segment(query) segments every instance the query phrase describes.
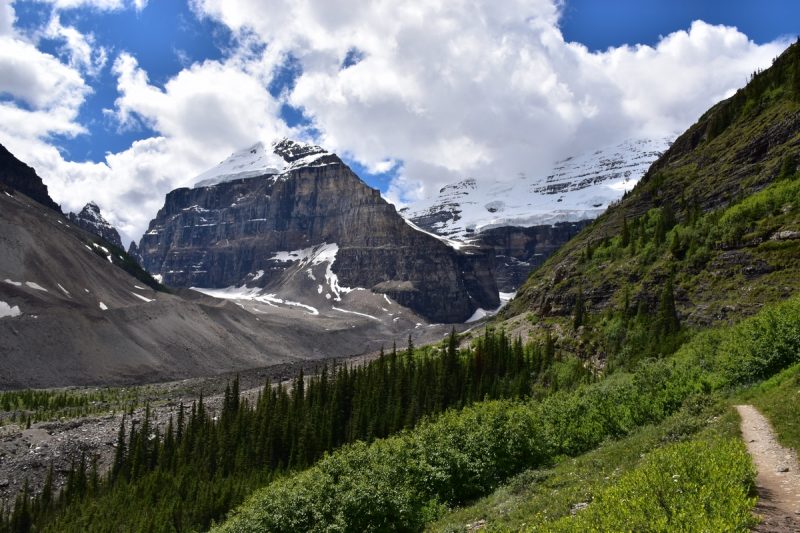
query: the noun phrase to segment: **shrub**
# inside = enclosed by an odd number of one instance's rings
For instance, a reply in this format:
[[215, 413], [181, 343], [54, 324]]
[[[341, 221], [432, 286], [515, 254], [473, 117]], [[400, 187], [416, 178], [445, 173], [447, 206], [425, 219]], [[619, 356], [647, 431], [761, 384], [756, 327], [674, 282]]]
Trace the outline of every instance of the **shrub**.
[[755, 472], [742, 442], [738, 439], [700, 440], [673, 444], [658, 449], [645, 458], [637, 468], [622, 476], [617, 483], [598, 495], [588, 508], [574, 516], [564, 518], [542, 529], [549, 531], [746, 531], [755, 523], [751, 511], [757, 498], [751, 496]]

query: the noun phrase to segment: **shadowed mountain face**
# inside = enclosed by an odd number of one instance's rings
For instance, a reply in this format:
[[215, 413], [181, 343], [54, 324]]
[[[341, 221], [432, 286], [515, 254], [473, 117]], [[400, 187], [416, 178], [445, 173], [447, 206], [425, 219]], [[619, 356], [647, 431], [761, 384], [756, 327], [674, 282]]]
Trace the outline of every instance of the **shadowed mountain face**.
[[12, 189], [21, 192], [37, 202], [51, 209], [61, 213], [60, 207], [49, 196], [47, 187], [33, 169], [19, 160], [4, 147], [0, 144], [0, 189], [4, 188]]
[[[257, 301], [235, 302], [186, 291], [166, 292], [120, 248], [79, 227], [57, 212], [34, 200], [5, 184], [0, 191], [0, 358], [4, 367], [0, 375], [0, 389], [31, 387], [129, 384], [204, 376], [301, 360], [348, 356], [375, 351], [392, 338], [401, 341], [410, 335], [417, 341], [439, 340], [448, 328], [429, 327], [423, 319], [381, 296], [362, 291], [340, 297], [334, 310], [323, 310], [312, 316], [308, 309]], [[18, 167], [28, 174], [5, 181], [36, 191], [26, 180], [39, 178], [30, 168], [15, 160], [13, 166], [0, 168], [0, 175], [8, 176]], [[295, 276], [295, 284], [323, 299], [306, 270]], [[321, 280], [326, 274], [325, 262], [307, 267]]]
[[493, 274], [494, 260], [492, 249], [476, 247], [455, 248], [446, 240], [422, 231], [405, 221], [378, 191], [367, 186], [338, 157], [323, 150], [283, 140], [266, 149], [260, 144], [234, 155], [218, 167], [200, 176], [199, 186], [172, 191], [138, 246], [145, 268], [173, 286], [215, 288], [247, 286], [278, 290], [285, 280], [283, 274], [307, 249], [324, 244], [335, 246], [329, 269], [341, 287], [367, 289], [387, 296], [434, 322], [463, 322], [479, 308], [494, 309], [500, 304]]

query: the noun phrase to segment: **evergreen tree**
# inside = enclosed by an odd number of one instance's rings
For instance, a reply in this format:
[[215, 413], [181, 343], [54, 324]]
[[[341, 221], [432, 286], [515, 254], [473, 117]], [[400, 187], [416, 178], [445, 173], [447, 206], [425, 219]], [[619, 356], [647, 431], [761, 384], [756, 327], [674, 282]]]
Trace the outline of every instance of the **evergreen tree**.
[[780, 171], [777, 179], [789, 179], [796, 173], [797, 167], [795, 156], [792, 154], [788, 154], [783, 157]]
[[680, 325], [674, 301], [673, 280], [671, 275], [665, 285], [660, 299], [658, 315], [656, 322], [657, 332], [660, 337], [675, 333], [680, 329]]
[[623, 217], [623, 223], [621, 233], [621, 245], [623, 248], [627, 247], [630, 243], [630, 231], [628, 226], [627, 217]]
[[124, 413], [122, 419], [118, 433], [114, 459], [112, 464], [111, 473], [112, 479], [117, 479], [120, 475], [124, 475], [124, 471], [126, 454], [125, 420]]
[[580, 326], [584, 325], [585, 317], [585, 305], [583, 292], [581, 287], [578, 291], [574, 306], [573, 317], [573, 328], [577, 330]]

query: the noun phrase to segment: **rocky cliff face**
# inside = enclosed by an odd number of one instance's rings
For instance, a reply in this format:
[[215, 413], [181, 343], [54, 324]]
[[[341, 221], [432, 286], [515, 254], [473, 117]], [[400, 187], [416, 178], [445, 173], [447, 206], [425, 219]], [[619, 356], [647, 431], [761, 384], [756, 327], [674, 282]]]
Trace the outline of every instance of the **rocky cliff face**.
[[[383, 293], [434, 322], [457, 322], [466, 320], [479, 307], [490, 309], [500, 305], [493, 273], [493, 256], [490, 249], [478, 246], [457, 250], [447, 242], [410, 225], [373, 189], [367, 186], [336, 156], [321, 149], [284, 140], [267, 149], [259, 144], [233, 156], [201, 177], [198, 187], [173, 190], [140, 242], [139, 249], [146, 270], [162, 276], [165, 284], [181, 287], [226, 287], [246, 285], [271, 289], [280, 285], [283, 273], [307, 250], [324, 243], [336, 245], [330, 271], [339, 287], [364, 288]], [[260, 168], [260, 176], [251, 177]]]
[[68, 213], [67, 217], [75, 224], [90, 232], [101, 237], [110, 243], [123, 250], [123, 248], [120, 236], [117, 230], [102, 216], [99, 206], [93, 202], [88, 202], [79, 213]]
[[5, 188], [21, 192], [37, 202], [60, 213], [61, 209], [49, 196], [47, 187], [32, 168], [19, 160], [4, 147], [0, 144], [0, 188]]
[[513, 292], [525, 282], [532, 270], [542, 265], [549, 256], [591, 222], [586, 220], [575, 222], [563, 222], [550, 225], [527, 227], [506, 226], [485, 230], [479, 234], [480, 243], [493, 248], [496, 256], [495, 275], [498, 287], [501, 292]]

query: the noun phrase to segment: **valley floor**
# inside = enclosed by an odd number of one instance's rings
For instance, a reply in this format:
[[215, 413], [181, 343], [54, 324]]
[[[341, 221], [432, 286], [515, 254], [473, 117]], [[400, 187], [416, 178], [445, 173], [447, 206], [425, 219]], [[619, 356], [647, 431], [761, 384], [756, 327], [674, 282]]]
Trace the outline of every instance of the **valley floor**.
[[[15, 497], [27, 482], [34, 493], [39, 493], [44, 483], [49, 467], [53, 465], [55, 487], [63, 487], [72, 464], [77, 464], [83, 457], [97, 457], [97, 469], [101, 475], [110, 468], [115, 452], [116, 440], [123, 414], [130, 420], [142, 420], [145, 415], [145, 404], [150, 404], [151, 418], [162, 432], [171, 418], [176, 419], [181, 402], [187, 410], [202, 395], [207, 410], [212, 414], [220, 411], [226, 386], [238, 375], [243, 398], [253, 401], [263, 389], [266, 381], [286, 383], [297, 376], [301, 369], [308, 375], [315, 373], [325, 364], [337, 361], [357, 364], [378, 356], [377, 352], [345, 359], [301, 361], [203, 378], [196, 378], [117, 389], [87, 387], [83, 388], [51, 389], [54, 393], [63, 392], [78, 395], [110, 390], [119, 401], [91, 407], [81, 416], [59, 416], [33, 423], [27, 429], [25, 414], [20, 421], [18, 411], [4, 411], [0, 405], [0, 507], [4, 501], [13, 503]], [[10, 417], [17, 414], [13, 423]]]

